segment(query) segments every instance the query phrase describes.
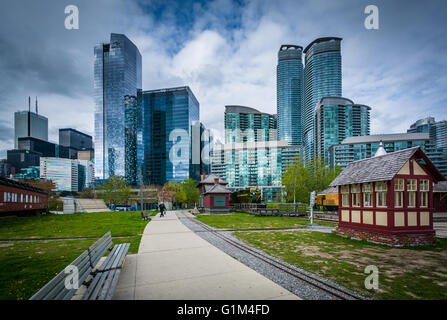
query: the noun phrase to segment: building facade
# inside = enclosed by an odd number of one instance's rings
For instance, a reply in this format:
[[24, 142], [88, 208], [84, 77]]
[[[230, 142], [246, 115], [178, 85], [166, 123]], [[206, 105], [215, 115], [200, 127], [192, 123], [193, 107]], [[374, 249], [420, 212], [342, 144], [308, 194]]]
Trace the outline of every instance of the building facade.
[[387, 152], [392, 152], [418, 146], [420, 146], [433, 163], [443, 175], [447, 174], [445, 163], [442, 155], [435, 146], [435, 141], [431, 139], [429, 133], [419, 132], [421, 133], [382, 134], [378, 135], [361, 136], [353, 137], [349, 137], [343, 140], [341, 144], [332, 145], [328, 152], [330, 165], [332, 168], [336, 165], [340, 166], [342, 169], [347, 167], [350, 162], [370, 158], [375, 154], [382, 140], [384, 147]]
[[32, 137], [22, 137], [18, 139], [18, 150], [26, 150], [40, 153], [43, 157], [59, 157], [59, 147], [57, 144], [53, 143], [47, 141]]
[[292, 145], [297, 145], [302, 143], [302, 110], [303, 88], [303, 76], [302, 47], [295, 45], [282, 45], [278, 52], [277, 77], [277, 106], [278, 128], [278, 139], [287, 141]]
[[48, 142], [48, 119], [45, 117], [36, 113], [29, 111], [19, 111], [14, 113], [14, 148], [18, 150], [18, 139], [22, 137], [32, 137], [40, 139]]
[[433, 184], [446, 180], [432, 163], [419, 146], [386, 154], [383, 150], [380, 154], [368, 159], [361, 160], [350, 163], [335, 180], [331, 183], [331, 187], [338, 187], [339, 193], [339, 223], [335, 232], [341, 235], [394, 245], [434, 243], [435, 239], [435, 232], [433, 228]]
[[277, 120], [276, 115], [267, 114], [250, 107], [234, 105], [225, 106], [225, 143], [234, 143], [245, 142], [264, 141], [277, 140]]
[[325, 162], [329, 162], [328, 150], [332, 145], [339, 144], [346, 138], [354, 136], [365, 136], [370, 134], [370, 107], [365, 105], [355, 104], [352, 100], [340, 97], [324, 97], [318, 102], [315, 115], [315, 152], [317, 156], [322, 158]]
[[112, 33], [110, 37], [110, 42], [96, 45], [94, 49], [95, 60], [94, 65], [94, 89], [95, 111], [95, 174], [100, 179], [108, 179], [111, 175], [125, 176], [125, 114], [124, 95], [137, 95], [137, 90], [142, 88], [141, 54], [138, 49], [125, 35]]
[[142, 124], [143, 128], [143, 180], [148, 183], [161, 185], [168, 181], [175, 181], [179, 182], [191, 178], [197, 181], [200, 177], [200, 157], [192, 157], [193, 142], [200, 145], [200, 141], [192, 141], [192, 127], [199, 122], [199, 116], [200, 110], [199, 103], [190, 88], [186, 86], [181, 87], [153, 90], [139, 91], [137, 98], [143, 114]]
[[300, 146], [289, 145], [287, 141], [267, 141], [263, 142], [254, 142], [223, 144], [215, 146], [212, 153], [212, 160], [211, 171], [228, 182], [227, 188], [231, 191], [257, 187], [261, 190], [261, 196], [263, 201], [268, 202], [276, 201], [281, 197], [282, 181], [282, 175], [287, 168], [288, 164], [292, 162], [300, 153]]
[[317, 104], [323, 97], [342, 97], [342, 71], [341, 48], [341, 38], [333, 37], [317, 38], [304, 49], [305, 56], [303, 101], [302, 114], [303, 142], [305, 154], [307, 159], [312, 159], [315, 152], [314, 132], [315, 128], [315, 112]]
[[54, 191], [61, 192], [61, 191], [74, 192], [80, 192], [85, 188], [93, 186], [95, 180], [94, 177], [94, 166], [92, 162], [87, 160], [81, 160], [60, 158], [48, 157], [40, 157], [40, 179], [51, 180], [55, 183], [56, 187]]
[[78, 151], [89, 151], [93, 154], [93, 142], [91, 136], [71, 128], [66, 128], [62, 129], [59, 129], [59, 156], [63, 158], [76, 159], [78, 158]]

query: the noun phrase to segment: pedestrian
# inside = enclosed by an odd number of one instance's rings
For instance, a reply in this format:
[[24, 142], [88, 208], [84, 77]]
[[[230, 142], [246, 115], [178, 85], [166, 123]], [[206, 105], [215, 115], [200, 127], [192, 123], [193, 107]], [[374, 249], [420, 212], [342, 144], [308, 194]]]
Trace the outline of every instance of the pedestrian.
[[162, 201], [159, 205], [160, 213], [160, 217], [163, 217], [165, 214], [164, 213], [166, 209], [166, 208], [163, 202]]

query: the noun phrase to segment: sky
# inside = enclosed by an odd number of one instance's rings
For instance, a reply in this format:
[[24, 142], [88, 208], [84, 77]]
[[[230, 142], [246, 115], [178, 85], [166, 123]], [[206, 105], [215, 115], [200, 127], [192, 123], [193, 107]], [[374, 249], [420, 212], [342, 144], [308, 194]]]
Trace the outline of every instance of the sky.
[[[58, 128], [71, 127], [94, 136], [93, 68], [95, 44], [109, 42], [111, 33], [123, 33], [138, 47], [142, 56], [144, 90], [188, 85], [200, 102], [200, 120], [222, 138], [225, 105], [237, 104], [249, 106], [268, 113], [276, 113], [276, 75], [277, 53], [281, 44], [295, 44], [305, 47], [317, 37], [334, 36], [342, 38], [342, 75], [343, 96], [371, 107], [371, 134], [404, 132], [418, 119], [432, 116], [439, 120], [447, 120], [447, 22], [447, 2], [443, 0], [408, 1], [388, 0], [310, 0], [276, 0], [154, 1], [132, 0], [1, 0], [0, 8], [0, 158], [6, 158], [6, 150], [13, 148], [13, 119], [15, 111], [28, 109], [28, 96], [39, 99], [39, 113], [47, 117], [49, 122], [49, 140], [58, 143]], [[365, 6], [375, 4], [379, 10], [379, 30], [369, 30], [364, 27]], [[76, 5], [79, 10], [79, 30], [67, 30], [64, 25], [66, 15], [63, 11], [67, 5]]]

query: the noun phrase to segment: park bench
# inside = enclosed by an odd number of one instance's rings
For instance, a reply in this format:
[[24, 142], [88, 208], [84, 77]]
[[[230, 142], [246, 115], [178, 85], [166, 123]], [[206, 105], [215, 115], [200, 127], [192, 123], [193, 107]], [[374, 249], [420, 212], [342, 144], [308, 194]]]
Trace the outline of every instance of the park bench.
[[[128, 243], [119, 244], [112, 247], [112, 242], [111, 233], [108, 232], [92, 245], [71, 263], [69, 266], [76, 267], [78, 271], [78, 285], [84, 284], [88, 289], [82, 297], [83, 300], [110, 300], [116, 287], [122, 266], [123, 266], [130, 244]], [[70, 273], [66, 273], [64, 269], [29, 299], [32, 300], [69, 300], [74, 296], [78, 289], [65, 286], [65, 281], [73, 277], [73, 269]], [[109, 249], [110, 253], [98, 268], [95, 267]], [[86, 281], [89, 276], [90, 280]]]

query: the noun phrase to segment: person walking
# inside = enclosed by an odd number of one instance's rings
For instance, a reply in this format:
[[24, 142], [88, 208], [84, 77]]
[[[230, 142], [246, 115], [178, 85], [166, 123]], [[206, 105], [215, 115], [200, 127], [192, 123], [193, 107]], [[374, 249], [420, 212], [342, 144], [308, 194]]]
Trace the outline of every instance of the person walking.
[[166, 214], [163, 213], [166, 211], [166, 208], [163, 202], [162, 201], [159, 205], [160, 215], [160, 217], [162, 217]]

